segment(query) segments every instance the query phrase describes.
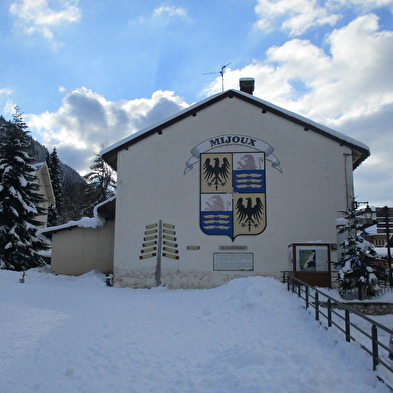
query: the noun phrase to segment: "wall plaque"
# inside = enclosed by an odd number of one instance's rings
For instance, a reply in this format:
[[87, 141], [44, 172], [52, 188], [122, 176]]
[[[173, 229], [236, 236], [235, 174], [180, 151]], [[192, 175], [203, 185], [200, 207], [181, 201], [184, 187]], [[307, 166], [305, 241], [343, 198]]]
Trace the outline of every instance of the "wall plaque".
[[219, 250], [247, 250], [247, 246], [235, 245], [231, 245], [227, 246], [219, 246]]
[[254, 270], [253, 263], [253, 253], [214, 253], [213, 258], [213, 270], [218, 271], [250, 271]]
[[199, 250], [200, 248], [200, 246], [189, 245], [188, 247], [187, 245], [187, 250]]

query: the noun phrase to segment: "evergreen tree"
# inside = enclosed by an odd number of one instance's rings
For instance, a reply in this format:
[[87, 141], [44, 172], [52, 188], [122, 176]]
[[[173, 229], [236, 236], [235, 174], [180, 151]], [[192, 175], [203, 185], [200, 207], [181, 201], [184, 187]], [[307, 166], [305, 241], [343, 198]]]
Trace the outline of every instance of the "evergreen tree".
[[343, 256], [340, 261], [341, 267], [339, 273], [340, 292], [342, 296], [346, 291], [358, 287], [359, 299], [376, 295], [375, 291], [379, 289], [379, 280], [384, 279], [384, 273], [375, 262], [378, 258], [374, 247], [371, 243], [364, 239], [363, 225], [358, 223], [358, 217], [364, 213], [363, 210], [349, 209], [343, 212], [346, 224], [339, 229], [339, 233], [347, 233], [347, 237], [341, 245], [345, 251]]
[[71, 220], [78, 220], [84, 216], [86, 216], [85, 210], [86, 208], [86, 190], [88, 186], [81, 176], [80, 179], [74, 182], [70, 185], [65, 188], [64, 197], [63, 204], [64, 202], [64, 207], [61, 214], [61, 222], [65, 223]]
[[98, 153], [96, 153], [92, 166], [90, 167], [91, 171], [87, 174], [84, 177], [88, 185], [86, 192], [86, 201], [87, 205], [85, 211], [85, 216], [91, 216], [94, 206], [114, 196], [116, 192], [116, 183], [114, 171], [106, 164]]
[[63, 192], [63, 196], [62, 207], [57, 220], [57, 225], [65, 223], [71, 220], [79, 220], [83, 216], [85, 203], [85, 192], [87, 184], [80, 174], [72, 168], [65, 164], [61, 163], [62, 180], [61, 184]]
[[48, 249], [46, 242], [36, 236], [37, 227], [40, 223], [36, 218], [44, 213], [44, 209], [39, 206], [44, 200], [39, 192], [39, 186], [35, 179], [36, 169], [30, 157], [27, 153], [30, 143], [27, 127], [17, 106], [12, 121], [3, 124], [0, 140], [0, 268], [21, 271], [31, 268], [45, 265], [44, 259], [40, 256], [39, 251]]
[[63, 205], [63, 199], [62, 176], [60, 162], [58, 157], [56, 148], [54, 148], [51, 154], [47, 156], [47, 162], [52, 184], [52, 186], [55, 198], [55, 205], [51, 205], [48, 210], [48, 225], [53, 226], [59, 224], [59, 216], [61, 213]]

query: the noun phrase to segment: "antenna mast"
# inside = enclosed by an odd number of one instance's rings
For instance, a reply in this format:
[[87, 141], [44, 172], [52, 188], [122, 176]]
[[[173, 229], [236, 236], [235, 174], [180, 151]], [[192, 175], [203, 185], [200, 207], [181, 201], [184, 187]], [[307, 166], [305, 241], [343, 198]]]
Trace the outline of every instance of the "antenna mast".
[[222, 87], [222, 91], [224, 91], [224, 71], [227, 67], [227, 66], [231, 64], [232, 62], [227, 63], [229, 64], [224, 65], [221, 67], [221, 71], [219, 72], [215, 72], [203, 73], [203, 75], [214, 74], [220, 73], [219, 74], [221, 75], [222, 83], [221, 82]]
[[222, 93], [224, 90], [224, 70], [227, 66], [231, 64], [231, 62], [221, 67], [220, 76], [221, 74], [222, 82]]

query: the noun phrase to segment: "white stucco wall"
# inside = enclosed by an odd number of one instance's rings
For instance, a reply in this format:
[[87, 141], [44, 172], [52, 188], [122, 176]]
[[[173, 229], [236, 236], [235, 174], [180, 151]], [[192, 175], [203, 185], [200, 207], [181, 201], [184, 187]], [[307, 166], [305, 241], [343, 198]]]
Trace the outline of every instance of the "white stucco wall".
[[80, 275], [88, 272], [92, 270], [98, 270], [106, 274], [113, 273], [114, 228], [114, 221], [108, 221], [102, 227], [94, 228], [77, 228], [61, 230], [52, 234], [52, 248], [51, 271], [53, 273], [69, 275]]
[[[233, 278], [252, 274], [279, 277], [280, 271], [288, 269], [287, 245], [295, 242], [316, 241], [336, 243], [335, 221], [339, 211], [346, 208], [348, 193], [353, 197], [351, 167], [344, 173], [345, 154], [350, 154], [352, 150], [334, 141], [268, 112], [261, 114], [261, 109], [236, 98], [226, 98], [163, 130], [162, 135], [155, 134], [136, 143], [127, 150], [122, 150], [118, 156], [118, 178], [114, 270], [115, 286], [149, 287], [156, 285], [155, 275], [157, 258], [140, 259], [144, 236], [145, 226], [162, 221], [175, 226], [179, 254], [179, 261], [162, 257], [161, 268], [161, 282], [172, 288], [201, 288], [218, 286]], [[266, 206], [267, 226], [262, 234], [255, 236], [239, 236], [233, 241], [229, 236], [213, 236], [203, 233], [199, 226], [200, 192], [200, 174], [199, 163], [190, 171], [184, 175], [186, 161], [191, 157], [191, 149], [204, 141], [225, 134], [239, 134], [257, 138], [266, 142], [274, 148], [274, 155], [280, 160], [282, 173], [266, 162]], [[220, 246], [242, 246], [246, 248], [244, 252], [253, 254], [254, 268], [252, 272], [213, 271], [213, 253], [238, 251], [220, 251]], [[225, 152], [244, 151], [254, 151], [251, 147], [225, 146], [218, 149]], [[199, 246], [199, 250], [188, 250], [186, 246]]]
[[44, 214], [36, 217], [36, 220], [40, 222], [41, 224], [37, 226], [38, 229], [47, 227], [48, 221], [48, 209], [51, 204], [55, 204], [54, 195], [51, 183], [49, 171], [46, 162], [40, 164], [38, 169], [36, 173], [36, 180], [39, 185], [39, 192], [43, 197], [45, 201], [39, 205], [45, 210]]

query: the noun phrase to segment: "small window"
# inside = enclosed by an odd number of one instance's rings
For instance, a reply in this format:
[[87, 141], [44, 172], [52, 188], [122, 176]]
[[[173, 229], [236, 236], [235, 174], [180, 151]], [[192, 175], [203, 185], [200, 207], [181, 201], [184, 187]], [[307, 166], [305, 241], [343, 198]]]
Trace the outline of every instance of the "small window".
[[374, 243], [376, 247], [383, 247], [385, 244], [385, 240], [383, 239], [375, 239]]

